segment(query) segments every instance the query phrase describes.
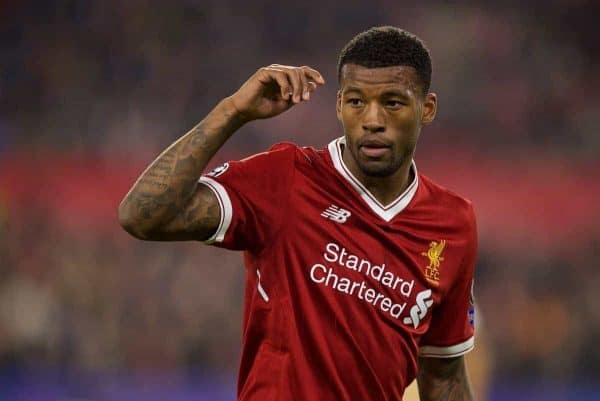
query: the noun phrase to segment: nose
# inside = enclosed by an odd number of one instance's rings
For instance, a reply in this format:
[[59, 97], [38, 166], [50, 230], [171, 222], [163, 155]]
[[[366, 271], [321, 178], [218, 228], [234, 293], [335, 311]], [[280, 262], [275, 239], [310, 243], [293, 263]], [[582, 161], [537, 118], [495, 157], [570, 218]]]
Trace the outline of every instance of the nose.
[[380, 107], [376, 102], [372, 102], [367, 105], [364, 114], [363, 122], [362, 124], [363, 130], [367, 131], [371, 133], [379, 133], [385, 131], [385, 123], [384, 116]]

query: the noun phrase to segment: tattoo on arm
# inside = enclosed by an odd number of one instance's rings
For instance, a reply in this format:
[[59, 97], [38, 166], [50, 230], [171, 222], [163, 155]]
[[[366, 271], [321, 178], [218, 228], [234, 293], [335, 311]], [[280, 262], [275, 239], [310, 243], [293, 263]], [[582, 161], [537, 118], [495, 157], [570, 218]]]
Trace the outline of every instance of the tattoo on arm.
[[[199, 124], [164, 151], [143, 173], [120, 205], [119, 213], [123, 221], [128, 222], [128, 231], [137, 233], [141, 237], [148, 237], [144, 233], [158, 233], [172, 220], [177, 218], [179, 222], [178, 229], [184, 233], [189, 233], [193, 227], [200, 229], [206, 224], [213, 222], [214, 216], [219, 219], [219, 210], [202, 209], [201, 200], [207, 200], [205, 196], [195, 196], [198, 186], [198, 180], [210, 159], [240, 124], [227, 110], [221, 109], [210, 114]], [[205, 207], [215, 206], [211, 203]], [[182, 214], [185, 218], [181, 219]], [[171, 229], [175, 228], [172, 224]]]
[[179, 210], [192, 194], [203, 168], [201, 158], [194, 155], [192, 141], [195, 137], [204, 135], [200, 125], [188, 137], [184, 137], [169, 148], [153, 162], [140, 178], [126, 198], [124, 204], [131, 212], [145, 220], [151, 222], [156, 219], [161, 220], [170, 218]]
[[221, 212], [215, 194], [206, 185], [198, 185], [195, 193], [182, 211], [181, 211], [170, 221], [162, 228], [162, 233], [155, 235], [156, 239], [184, 240], [189, 239], [205, 240], [209, 238], [219, 226], [220, 222]]
[[463, 357], [449, 359], [435, 358], [420, 358], [419, 371], [417, 378], [420, 397], [421, 401], [473, 401], [473, 398]]

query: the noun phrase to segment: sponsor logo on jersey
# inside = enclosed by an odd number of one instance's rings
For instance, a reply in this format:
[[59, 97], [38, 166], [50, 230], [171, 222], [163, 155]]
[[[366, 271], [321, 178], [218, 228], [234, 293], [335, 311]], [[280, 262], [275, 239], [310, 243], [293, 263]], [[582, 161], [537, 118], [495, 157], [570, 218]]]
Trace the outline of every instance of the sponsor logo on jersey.
[[416, 305], [412, 306], [410, 310], [410, 316], [405, 317], [402, 321], [406, 324], [411, 325], [416, 329], [426, 315], [433, 302], [431, 297], [432, 293], [431, 289], [427, 289], [422, 291], [417, 294], [416, 299]]
[[429, 260], [429, 265], [425, 269], [425, 276], [429, 283], [435, 286], [439, 285], [440, 274], [439, 270], [441, 263], [444, 259], [441, 255], [445, 247], [446, 241], [441, 239], [439, 242], [433, 241], [430, 243], [429, 248], [427, 252], [422, 252], [421, 255], [426, 256]]
[[320, 286], [340, 293], [366, 303], [386, 314], [396, 319], [401, 323], [415, 329], [422, 325], [434, 302], [432, 289], [417, 290], [417, 284], [414, 278], [404, 276], [391, 266], [371, 260], [357, 254], [334, 242], [330, 242], [326, 245], [320, 261], [313, 264], [307, 272], [311, 281]]
[[351, 212], [347, 210], [332, 204], [325, 210], [321, 214], [321, 216], [341, 224], [345, 223], [350, 216], [351, 216]]
[[218, 167], [217, 167], [205, 175], [212, 177], [217, 177], [224, 173], [229, 167], [229, 163], [224, 163], [224, 164]]

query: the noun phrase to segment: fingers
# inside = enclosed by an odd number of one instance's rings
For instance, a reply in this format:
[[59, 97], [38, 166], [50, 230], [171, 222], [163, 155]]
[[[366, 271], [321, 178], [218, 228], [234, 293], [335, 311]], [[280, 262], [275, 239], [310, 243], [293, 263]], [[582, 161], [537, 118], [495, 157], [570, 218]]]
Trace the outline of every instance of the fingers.
[[301, 72], [296, 68], [290, 68], [287, 70], [290, 81], [292, 85], [293, 97], [292, 99], [293, 103], [299, 103], [302, 99], [303, 94], [304, 90], [304, 84]]
[[264, 69], [272, 73], [281, 90], [281, 95], [283, 99], [290, 101], [296, 104], [302, 101], [306, 101], [310, 99], [310, 95], [319, 85], [323, 85], [325, 81], [319, 72], [307, 66], [297, 67], [274, 64]]
[[321, 75], [318, 71], [307, 66], [304, 66], [299, 68], [303, 69], [305, 75], [311, 80], [315, 82], [320, 85], [326, 84], [325, 83], [325, 81]]
[[279, 87], [281, 96], [285, 100], [291, 100], [293, 93], [293, 88], [288, 78], [288, 74], [282, 69], [271, 66], [261, 69], [265, 74], [264, 80], [259, 77], [260, 81], [266, 84], [271, 80], [275, 81]]
[[302, 96], [302, 100], [309, 100], [311, 92], [313, 92], [320, 85], [324, 85], [325, 81], [319, 72], [307, 66], [302, 67], [298, 68], [299, 74], [301, 75], [303, 86]]

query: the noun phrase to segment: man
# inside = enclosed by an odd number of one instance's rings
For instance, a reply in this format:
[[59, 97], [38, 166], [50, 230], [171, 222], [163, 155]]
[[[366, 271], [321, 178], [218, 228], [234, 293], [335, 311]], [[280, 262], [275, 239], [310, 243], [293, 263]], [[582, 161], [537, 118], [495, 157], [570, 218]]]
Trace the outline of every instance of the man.
[[120, 205], [119, 215], [122, 226], [135, 237], [147, 240], [201, 240], [224, 248], [244, 250], [247, 273], [243, 327], [243, 346], [237, 395], [240, 400], [401, 400], [404, 389], [417, 375], [421, 400], [473, 400], [462, 355], [474, 347], [470, 297], [477, 240], [472, 204], [418, 173], [413, 158], [421, 127], [435, 119], [437, 96], [429, 92], [431, 63], [428, 51], [417, 37], [394, 27], [378, 27], [359, 34], [341, 51], [338, 68], [339, 89], [336, 107], [345, 135], [332, 141], [326, 149], [317, 150], [284, 143], [243, 160], [230, 162], [203, 176], [202, 172], [215, 153], [238, 128], [252, 120], [276, 116], [310, 97], [325, 80], [313, 68], [275, 65], [259, 69], [236, 93], [220, 102], [198, 125], [170, 146], [146, 169]]

